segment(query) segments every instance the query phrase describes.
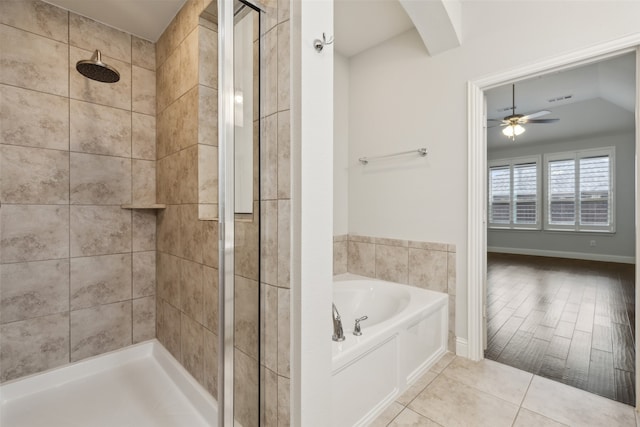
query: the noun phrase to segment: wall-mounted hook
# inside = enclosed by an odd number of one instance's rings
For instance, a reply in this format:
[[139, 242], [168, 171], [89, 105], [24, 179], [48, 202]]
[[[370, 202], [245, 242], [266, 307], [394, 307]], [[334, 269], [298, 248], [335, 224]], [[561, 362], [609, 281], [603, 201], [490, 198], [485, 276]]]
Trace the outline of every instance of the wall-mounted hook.
[[322, 35], [322, 40], [318, 39], [315, 39], [313, 43], [314, 47], [315, 48], [317, 52], [321, 52], [326, 45], [331, 45], [334, 41], [334, 37], [331, 37], [328, 41], [324, 32]]

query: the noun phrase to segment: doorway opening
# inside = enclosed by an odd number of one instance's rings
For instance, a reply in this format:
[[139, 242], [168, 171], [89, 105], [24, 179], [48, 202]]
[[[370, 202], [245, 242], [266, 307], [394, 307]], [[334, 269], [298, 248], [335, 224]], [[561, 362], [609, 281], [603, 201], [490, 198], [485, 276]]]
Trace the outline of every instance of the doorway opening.
[[487, 135], [488, 188], [487, 271], [486, 287], [487, 339], [484, 357], [627, 404], [634, 404], [635, 347], [633, 338], [635, 317], [634, 262], [634, 188], [631, 184], [635, 173], [635, 54], [628, 54], [486, 91], [488, 124]]
[[[491, 118], [491, 111], [487, 109], [485, 95], [492, 90], [504, 85], [513, 83], [517, 85], [530, 79], [554, 75], [561, 72], [592, 64], [631, 53], [637, 65], [638, 58], [635, 53], [640, 42], [640, 38], [636, 35], [553, 59], [506, 73], [471, 82], [468, 87], [469, 105], [469, 173], [468, 270], [468, 356], [474, 360], [481, 360], [485, 355], [484, 350], [488, 340], [487, 319], [490, 315], [487, 305], [487, 276], [491, 267], [487, 262], [494, 255], [486, 256], [489, 245], [488, 227], [490, 220], [491, 211], [488, 205], [489, 188], [489, 164], [487, 158], [487, 134], [485, 128], [487, 118]], [[633, 256], [634, 260], [638, 244], [638, 231], [635, 227], [637, 217], [638, 189], [636, 171], [638, 167], [634, 154], [632, 179], [628, 175], [625, 184], [633, 186], [633, 203]], [[540, 229], [544, 230], [545, 213], [543, 205], [549, 201], [541, 198], [539, 206]], [[621, 291], [626, 304], [630, 304], [635, 312], [638, 295], [628, 296]], [[541, 171], [556, 159], [551, 156], [545, 157], [543, 152], [540, 156]], [[624, 269], [631, 270], [632, 289], [637, 281], [636, 267], [629, 263]], [[638, 92], [636, 83], [633, 97], [634, 101], [633, 118], [637, 121], [637, 104]], [[634, 153], [640, 144], [637, 129], [632, 132]], [[628, 323], [632, 341], [635, 341], [635, 318]], [[543, 252], [522, 252], [518, 256], [526, 260], [525, 255], [540, 256]], [[539, 187], [548, 189], [548, 182], [541, 176]], [[626, 354], [625, 360], [631, 360], [635, 368], [635, 354]], [[627, 403], [635, 404], [636, 395], [626, 396]], [[628, 382], [632, 383], [638, 374], [634, 372], [625, 375], [634, 379]], [[548, 335], [552, 330], [540, 329], [539, 340], [545, 331]], [[584, 309], [582, 317], [588, 317], [589, 309]], [[551, 339], [557, 334], [554, 327], [553, 334], [544, 337]], [[593, 258], [587, 258], [589, 266], [594, 264]], [[534, 351], [530, 348], [521, 354], [530, 354]], [[496, 259], [509, 257], [506, 255], [495, 255]], [[586, 230], [578, 230], [576, 234], [586, 234]], [[593, 348], [593, 330], [589, 348]], [[581, 156], [577, 156], [578, 171]], [[551, 257], [556, 258], [558, 253], [552, 253]], [[594, 284], [597, 298], [598, 286]], [[558, 233], [570, 233], [566, 229]], [[523, 290], [521, 297], [527, 299]], [[506, 263], [515, 263], [513, 258]], [[526, 114], [528, 110], [523, 109], [521, 113]], [[615, 276], [621, 277], [617, 269]], [[600, 313], [604, 312], [605, 308], [600, 308]], [[513, 177], [513, 164], [510, 173]], [[593, 320], [596, 309], [594, 304]], [[597, 275], [591, 270], [591, 276]], [[571, 295], [571, 290], [564, 291]], [[569, 314], [564, 318], [569, 320]], [[513, 321], [511, 328], [517, 322]], [[613, 259], [606, 262], [620, 260]]]

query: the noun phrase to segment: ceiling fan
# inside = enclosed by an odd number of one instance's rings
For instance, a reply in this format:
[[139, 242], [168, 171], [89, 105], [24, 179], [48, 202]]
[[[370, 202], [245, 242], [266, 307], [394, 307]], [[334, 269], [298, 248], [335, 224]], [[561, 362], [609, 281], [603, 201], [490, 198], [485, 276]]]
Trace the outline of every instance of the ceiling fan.
[[502, 122], [498, 125], [490, 126], [488, 127], [504, 126], [503, 134], [508, 137], [514, 142], [516, 136], [521, 134], [526, 130], [522, 126], [523, 124], [534, 123], [534, 124], [541, 123], [553, 123], [560, 120], [556, 118], [546, 119], [539, 119], [537, 118], [552, 113], [547, 110], [543, 110], [533, 113], [525, 115], [515, 113], [515, 83], [512, 87], [512, 114], [507, 116], [502, 119], [488, 119], [488, 121], [497, 121]]

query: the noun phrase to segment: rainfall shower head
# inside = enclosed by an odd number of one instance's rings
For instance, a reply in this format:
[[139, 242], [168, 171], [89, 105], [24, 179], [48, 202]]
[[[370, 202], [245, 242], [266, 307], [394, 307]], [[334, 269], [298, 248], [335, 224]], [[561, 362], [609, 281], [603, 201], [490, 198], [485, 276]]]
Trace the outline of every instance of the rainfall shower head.
[[97, 49], [89, 60], [82, 60], [77, 62], [76, 67], [77, 71], [87, 78], [100, 82], [111, 83], [115, 83], [120, 80], [120, 76], [117, 70], [101, 61], [101, 52]]

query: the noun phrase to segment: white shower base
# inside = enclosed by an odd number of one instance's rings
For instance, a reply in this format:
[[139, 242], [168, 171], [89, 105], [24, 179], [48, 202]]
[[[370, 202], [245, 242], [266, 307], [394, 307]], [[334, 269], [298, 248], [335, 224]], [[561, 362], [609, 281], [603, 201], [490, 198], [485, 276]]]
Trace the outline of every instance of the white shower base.
[[0, 386], [0, 426], [5, 427], [144, 427], [217, 427], [217, 402], [188, 373], [156, 339], [59, 368], [6, 383]]

